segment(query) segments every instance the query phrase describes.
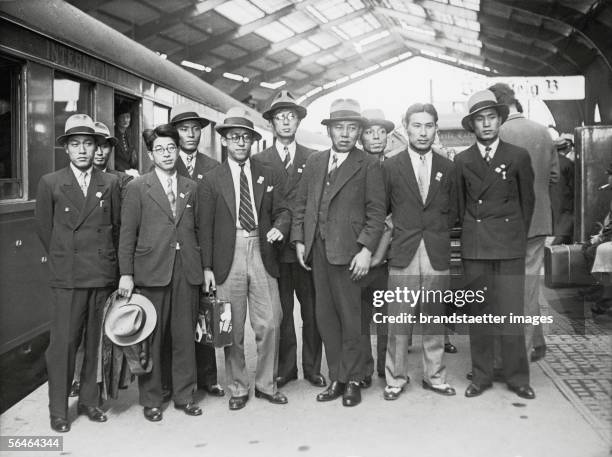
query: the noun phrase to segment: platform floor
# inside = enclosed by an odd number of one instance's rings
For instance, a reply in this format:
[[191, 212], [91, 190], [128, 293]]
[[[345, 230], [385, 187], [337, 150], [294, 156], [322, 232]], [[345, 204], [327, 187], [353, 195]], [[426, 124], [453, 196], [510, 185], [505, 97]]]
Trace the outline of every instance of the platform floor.
[[[587, 306], [573, 289], [544, 291], [546, 312], [553, 315], [555, 322], [547, 339], [549, 350], [545, 360], [531, 365], [532, 384], [538, 397], [532, 401], [522, 400], [499, 383], [480, 397], [469, 399], [462, 395], [468, 384], [464, 374], [469, 370], [468, 336], [451, 336], [460, 353], [446, 356], [450, 382], [459, 394], [448, 399], [421, 389], [421, 370], [420, 337], [416, 335], [412, 355], [414, 362], [410, 386], [397, 401], [389, 402], [382, 398], [383, 380], [376, 378], [373, 387], [363, 391], [363, 403], [355, 408], [344, 408], [339, 401], [321, 404], [314, 399], [319, 390], [302, 380], [290, 383], [282, 389], [289, 398], [289, 405], [279, 406], [253, 398], [242, 411], [228, 411], [227, 398], [197, 397], [205, 413], [199, 417], [189, 417], [169, 406], [165, 408], [163, 422], [147, 423], [137, 402], [137, 388], [134, 384], [117, 399], [106, 404], [109, 421], [103, 424], [92, 423], [82, 416], [73, 420], [71, 433], [63, 434], [64, 448], [63, 453], [25, 452], [1, 453], [5, 455], [138, 456], [291, 456], [352, 457], [359, 456], [480, 457], [595, 457], [611, 455], [612, 407], [612, 317], [593, 319]], [[0, 435], [53, 435], [48, 423], [46, 384], [0, 416]], [[255, 359], [253, 335], [249, 332], [247, 349], [250, 373], [254, 373]], [[221, 378], [223, 373], [222, 352], [217, 352]], [[75, 418], [76, 406], [73, 399], [70, 417]]]

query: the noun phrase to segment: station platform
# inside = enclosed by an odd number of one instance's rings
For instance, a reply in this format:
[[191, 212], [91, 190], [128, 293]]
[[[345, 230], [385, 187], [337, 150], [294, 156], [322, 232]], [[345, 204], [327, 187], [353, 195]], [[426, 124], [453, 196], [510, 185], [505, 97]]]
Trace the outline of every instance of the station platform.
[[[376, 378], [371, 388], [362, 391], [363, 403], [353, 408], [344, 408], [339, 401], [318, 404], [314, 398], [319, 391], [302, 379], [290, 383], [281, 390], [289, 397], [289, 405], [278, 406], [252, 397], [243, 411], [228, 410], [228, 398], [196, 397], [205, 414], [198, 417], [189, 417], [165, 404], [163, 421], [156, 423], [146, 421], [137, 402], [137, 387], [134, 382], [119, 398], [103, 405], [110, 419], [104, 424], [91, 423], [85, 416], [76, 417], [76, 400], [71, 398], [72, 431], [63, 435], [63, 452], [8, 452], [1, 455], [141, 456], [279, 456], [364, 457], [368, 456], [471, 457], [595, 457], [610, 455], [612, 439], [612, 317], [594, 318], [575, 289], [544, 290], [545, 312], [555, 319], [547, 337], [548, 352], [544, 360], [531, 364], [531, 379], [537, 398], [530, 401], [521, 399], [498, 382], [480, 397], [468, 399], [464, 396], [470, 364], [468, 336], [462, 335], [450, 336], [460, 352], [446, 355], [450, 383], [457, 389], [457, 397], [443, 397], [422, 389], [420, 336], [415, 336], [412, 356], [411, 383], [397, 401], [384, 401], [382, 394], [384, 380]], [[45, 384], [0, 416], [0, 429], [3, 436], [55, 435], [49, 427], [47, 388]], [[247, 336], [248, 365], [253, 379], [255, 363], [254, 337], [250, 332]], [[218, 351], [219, 374], [223, 383], [223, 353]]]

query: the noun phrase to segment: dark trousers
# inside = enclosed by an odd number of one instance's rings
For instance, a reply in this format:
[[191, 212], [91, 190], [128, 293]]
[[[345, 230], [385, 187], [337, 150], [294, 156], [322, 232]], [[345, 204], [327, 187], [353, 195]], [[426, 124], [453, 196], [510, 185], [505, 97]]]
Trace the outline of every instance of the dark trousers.
[[[367, 286], [363, 288], [361, 293], [362, 307], [362, 328], [363, 342], [366, 360], [364, 376], [371, 376], [374, 371], [374, 359], [372, 355], [372, 349], [370, 333], [373, 311], [374, 309], [386, 316], [388, 307], [386, 302], [382, 307], [378, 308], [373, 307], [373, 295], [375, 290], [387, 290], [388, 274], [388, 266], [384, 264], [371, 269], [368, 275], [371, 276], [371, 281]], [[385, 375], [385, 364], [387, 348], [388, 335], [387, 324], [379, 322], [376, 326], [376, 351], [377, 355], [376, 362], [376, 369], [378, 374]]]
[[162, 342], [169, 345], [171, 357], [171, 374], [173, 399], [176, 404], [183, 404], [192, 401], [196, 383], [196, 373], [194, 340], [198, 294], [199, 287], [187, 282], [183, 273], [180, 256], [176, 255], [172, 279], [169, 285], [162, 287], [140, 287], [140, 293], [149, 299], [155, 307], [157, 314], [157, 320], [156, 327], [150, 338], [151, 343], [150, 348], [153, 364], [152, 372], [139, 376], [139, 392], [141, 405], [147, 407], [160, 407], [162, 403]]
[[206, 344], [195, 343], [195, 350], [197, 373], [197, 386], [200, 387], [211, 386], [217, 384], [217, 374], [216, 355], [214, 347]]
[[302, 320], [302, 361], [303, 373], [305, 377], [321, 373], [322, 342], [316, 322], [315, 309], [315, 291], [311, 273], [303, 268], [295, 261], [294, 263], [281, 263], [280, 276], [278, 281], [280, 298], [283, 316], [280, 327], [280, 338], [278, 372], [278, 376], [289, 378], [297, 375], [297, 343], [293, 312], [294, 308], [294, 291], [299, 301]]
[[351, 279], [348, 265], [332, 265], [327, 260], [324, 241], [317, 235], [313, 247], [313, 274], [316, 296], [316, 320], [325, 348], [330, 380], [342, 382], [355, 381], [361, 381], [363, 377], [365, 361], [365, 353], [363, 349], [363, 338], [361, 332], [361, 286]]
[[81, 384], [79, 398], [80, 403], [87, 406], [99, 406], [99, 388], [96, 381], [97, 369], [97, 352], [102, 324], [102, 313], [105, 301], [114, 288], [88, 288], [70, 289], [52, 288], [53, 308], [53, 315], [50, 330], [50, 343], [46, 352], [46, 359], [49, 387], [49, 405], [50, 415], [67, 419], [68, 403], [68, 395], [74, 374], [76, 353], [82, 338], [84, 338], [84, 355], [80, 378]]
[[474, 383], [481, 386], [491, 383], [493, 379], [494, 357], [494, 340], [498, 335], [501, 341], [501, 354], [504, 377], [508, 385], [519, 386], [529, 384], [529, 366], [525, 344], [524, 323], [508, 324], [509, 313], [520, 316], [524, 316], [525, 258], [493, 260], [480, 260], [464, 259], [463, 264], [467, 290], [485, 290], [485, 301], [480, 304], [474, 303], [471, 307], [472, 316], [488, 314], [506, 316], [506, 323], [501, 325], [471, 324], [469, 328], [473, 378]]

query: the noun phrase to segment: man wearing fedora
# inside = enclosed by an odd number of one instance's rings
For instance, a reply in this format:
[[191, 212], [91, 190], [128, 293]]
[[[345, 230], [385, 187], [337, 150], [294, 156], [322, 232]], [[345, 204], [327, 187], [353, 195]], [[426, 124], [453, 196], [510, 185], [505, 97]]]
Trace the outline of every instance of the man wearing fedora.
[[101, 171], [115, 175], [119, 180], [121, 199], [124, 199], [127, 183], [133, 179], [133, 177], [121, 171], [109, 169], [108, 166], [108, 162], [118, 141], [115, 137], [110, 135], [110, 131], [104, 123], [96, 121], [94, 125], [96, 132], [104, 136], [105, 140], [101, 143], [99, 145], [94, 155], [93, 162], [94, 167], [95, 167]]
[[[194, 180], [198, 183], [202, 182], [205, 174], [218, 166], [219, 162], [198, 151], [202, 130], [210, 123], [208, 119], [201, 117], [190, 104], [179, 104], [172, 109], [170, 122], [177, 130], [179, 134], [179, 157], [176, 167], [178, 174]], [[224, 396], [224, 391], [217, 381], [217, 370], [215, 350], [213, 346], [195, 343], [197, 374], [197, 387], [205, 390], [213, 396]]]
[[339, 99], [332, 103], [329, 118], [322, 121], [332, 141], [332, 149], [312, 154], [307, 161], [294, 205], [291, 240], [295, 245], [298, 262], [307, 270], [312, 265], [316, 296], [316, 319], [325, 347], [331, 383], [328, 388], [317, 396], [317, 401], [330, 401], [342, 396], [344, 406], [354, 406], [361, 402], [360, 384], [364, 377], [366, 360], [361, 329], [361, 285], [357, 282], [368, 274], [372, 254], [377, 247], [383, 231], [385, 215], [385, 193], [382, 171], [377, 159], [355, 147], [363, 127], [359, 103], [351, 99]]
[[97, 144], [106, 138], [95, 131], [93, 120], [86, 114], [75, 114], [66, 119], [65, 132], [56, 141], [64, 147], [70, 161], [68, 167], [43, 176], [39, 182], [36, 205], [36, 214], [38, 234], [48, 257], [53, 309], [49, 345], [46, 356], [49, 385], [49, 406], [51, 428], [59, 433], [71, 430], [68, 415], [68, 396], [75, 368], [75, 355], [85, 328], [84, 357], [80, 378], [81, 384], [77, 409], [79, 414], [86, 414], [92, 421], [103, 422], [108, 419], [99, 406], [99, 389], [96, 379], [96, 357], [101, 328], [101, 314], [105, 301], [117, 283], [117, 249], [120, 215], [120, 198], [119, 183], [116, 177], [99, 171], [92, 163]]
[[[403, 121], [408, 137], [408, 147], [383, 163], [389, 202], [388, 210], [393, 214], [394, 233], [389, 254], [389, 290], [405, 290], [444, 291], [450, 288], [450, 231], [456, 220], [456, 190], [453, 162], [432, 151], [437, 129], [438, 113], [432, 104], [415, 103], [408, 108]], [[396, 400], [408, 382], [408, 350], [414, 327], [412, 322], [400, 323], [390, 323], [386, 362], [386, 384], [384, 395], [385, 400]], [[453, 396], [457, 392], [447, 383], [446, 368], [444, 362], [444, 325], [436, 323], [422, 324], [423, 372], [422, 387], [440, 395]], [[413, 315], [445, 316], [445, 303], [439, 299], [425, 300], [421, 298], [418, 302], [394, 301], [388, 304], [389, 316]]]
[[195, 354], [194, 340], [199, 289], [203, 280], [203, 268], [198, 227], [200, 218], [198, 185], [193, 181], [176, 173], [179, 134], [171, 124], [163, 124], [152, 130], [143, 131], [143, 138], [154, 166], [154, 170], [130, 182], [122, 205], [119, 256], [120, 278], [118, 292], [129, 299], [135, 287], [154, 304], [158, 318], [156, 328], [151, 337], [150, 348], [153, 364], [151, 372], [139, 375], [139, 397], [146, 420], [156, 422], [162, 420], [162, 405], [164, 398], [162, 387], [162, 347], [165, 341], [171, 341], [171, 363], [172, 395], [175, 407], [190, 416], [202, 415], [202, 409], [193, 401], [196, 379]]
[[[280, 329], [279, 355], [277, 385], [281, 387], [291, 380], [297, 379], [297, 342], [294, 324], [294, 292], [299, 302], [303, 325], [302, 330], [302, 363], [304, 378], [317, 387], [324, 387], [326, 383], [324, 378], [320, 373], [322, 353], [322, 341], [316, 324], [315, 311], [315, 295], [311, 272], [305, 270], [298, 264], [294, 249], [286, 239], [280, 248], [279, 258], [280, 264], [279, 290], [283, 316]], [[298, 104], [290, 92], [283, 90], [275, 96], [269, 109], [263, 113], [263, 117], [269, 121], [275, 137], [275, 143], [269, 148], [253, 156], [253, 161], [258, 161], [276, 170], [277, 174], [282, 177], [287, 200], [290, 206], [304, 169], [306, 160], [314, 151], [296, 143], [295, 136], [301, 120], [306, 116], [307, 110]]]
[[276, 404], [286, 404], [288, 399], [277, 389], [275, 379], [278, 363], [278, 347], [282, 314], [277, 279], [279, 275], [278, 255], [274, 243], [283, 241], [289, 231], [290, 213], [285, 203], [282, 178], [270, 168], [250, 159], [252, 143], [261, 139], [244, 107], [235, 107], [228, 110], [224, 122], [214, 128], [221, 136], [221, 144], [227, 148], [228, 158], [220, 167], [206, 174], [203, 184], [202, 221], [200, 230], [203, 235], [202, 252], [204, 260], [204, 277], [206, 290], [216, 286], [219, 297], [230, 301], [232, 314], [233, 344], [225, 348], [226, 375], [230, 392], [229, 409], [236, 410], [243, 408], [249, 399], [249, 378], [245, 363], [244, 334], [247, 306], [257, 345], [257, 364], [255, 380], [255, 396]]
[[494, 374], [494, 338], [500, 333], [503, 374], [509, 389], [526, 399], [536, 398], [529, 384], [529, 369], [523, 324], [508, 324], [508, 314], [524, 315], [525, 260], [527, 236], [534, 208], [534, 177], [529, 154], [526, 150], [500, 140], [498, 136], [500, 127], [508, 115], [508, 106], [498, 103], [492, 91], [484, 90], [473, 94], [468, 101], [469, 113], [462, 120], [463, 127], [476, 135], [476, 143], [456, 156], [455, 161], [457, 175], [459, 220], [462, 227], [461, 246], [465, 279], [468, 288], [484, 291], [485, 299], [481, 303], [475, 302], [471, 305], [472, 314], [478, 316], [486, 315], [505, 316], [506, 322], [498, 325], [470, 324], [470, 343], [472, 362], [472, 381], [464, 394], [468, 397], [476, 397], [492, 386]]

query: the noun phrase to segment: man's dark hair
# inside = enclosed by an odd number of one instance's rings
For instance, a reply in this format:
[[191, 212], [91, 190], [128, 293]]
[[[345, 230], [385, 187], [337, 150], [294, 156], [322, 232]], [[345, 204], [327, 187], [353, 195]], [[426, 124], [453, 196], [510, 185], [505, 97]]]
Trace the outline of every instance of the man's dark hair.
[[174, 126], [170, 124], [163, 124], [158, 126], [153, 129], [145, 129], [142, 134], [142, 136], [148, 150], [152, 151], [154, 141], [159, 137], [165, 137], [172, 138], [178, 147], [179, 141], [179, 136], [178, 132]]
[[422, 104], [424, 103], [415, 103], [408, 108], [404, 116], [404, 123], [407, 125], [410, 121], [410, 117], [414, 114], [418, 113], [423, 112], [427, 113], [433, 116], [435, 122], [438, 123], [438, 115], [437, 111], [433, 105], [428, 103]]
[[523, 113], [523, 109], [522, 106], [516, 97], [514, 91], [508, 84], [504, 83], [496, 83], [488, 88], [495, 96], [498, 102], [499, 103], [507, 105], [507, 106], [514, 105], [516, 106], [518, 112]]

